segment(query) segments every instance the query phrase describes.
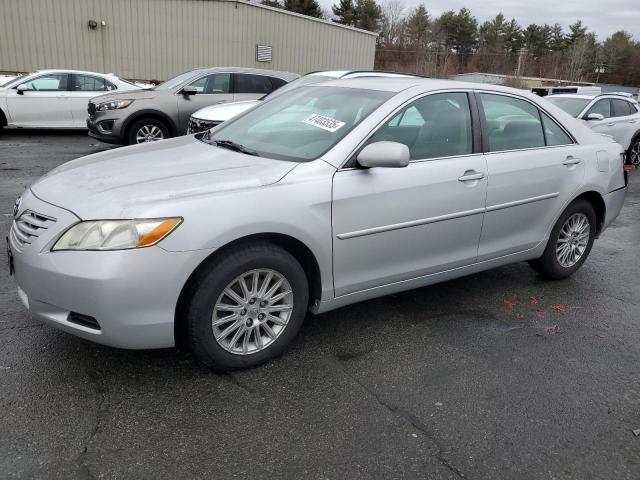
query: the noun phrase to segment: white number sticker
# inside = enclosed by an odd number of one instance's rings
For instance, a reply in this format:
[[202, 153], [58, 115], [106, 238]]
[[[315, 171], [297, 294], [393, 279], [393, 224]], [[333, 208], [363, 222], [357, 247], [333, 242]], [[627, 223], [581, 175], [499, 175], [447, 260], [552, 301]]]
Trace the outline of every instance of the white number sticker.
[[317, 114], [313, 114], [301, 121], [302, 122], [325, 130], [333, 133], [345, 125], [345, 122], [340, 121], [332, 118]]

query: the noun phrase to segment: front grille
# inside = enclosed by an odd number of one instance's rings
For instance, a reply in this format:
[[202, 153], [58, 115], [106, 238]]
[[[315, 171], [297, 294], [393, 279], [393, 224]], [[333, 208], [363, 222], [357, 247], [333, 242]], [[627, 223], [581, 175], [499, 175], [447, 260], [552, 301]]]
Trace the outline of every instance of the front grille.
[[202, 132], [210, 129], [220, 124], [222, 122], [216, 121], [204, 120], [191, 117], [188, 125], [187, 134], [192, 134]]
[[96, 106], [94, 103], [90, 102], [88, 104], [88, 114], [92, 116], [95, 114], [96, 110]]
[[15, 237], [15, 239], [20, 246], [24, 246], [32, 243], [33, 240], [40, 236], [43, 231], [56, 222], [56, 219], [27, 210], [21, 214], [19, 218], [14, 221], [11, 229]]

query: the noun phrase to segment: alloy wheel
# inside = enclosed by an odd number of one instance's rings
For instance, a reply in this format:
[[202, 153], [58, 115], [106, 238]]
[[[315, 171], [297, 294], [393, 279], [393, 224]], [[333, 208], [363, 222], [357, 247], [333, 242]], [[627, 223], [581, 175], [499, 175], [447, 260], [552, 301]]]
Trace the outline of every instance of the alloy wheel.
[[139, 129], [136, 134], [136, 143], [143, 143], [157, 141], [164, 139], [164, 135], [161, 129], [155, 125], [145, 125]]
[[263, 350], [273, 343], [284, 331], [291, 317], [293, 310], [293, 291], [287, 279], [277, 271], [270, 269], [256, 269], [244, 273], [238, 276], [226, 286], [215, 303], [212, 318], [212, 329], [215, 340], [225, 350], [234, 354], [244, 355], [256, 353]]
[[590, 234], [590, 223], [588, 217], [582, 213], [575, 213], [568, 218], [563, 225], [560, 231], [556, 246], [556, 256], [558, 261], [562, 267], [568, 268], [573, 266], [582, 258], [589, 242]]
[[640, 139], [635, 141], [629, 151], [629, 161], [630, 165], [637, 166], [635, 167], [640, 166]]

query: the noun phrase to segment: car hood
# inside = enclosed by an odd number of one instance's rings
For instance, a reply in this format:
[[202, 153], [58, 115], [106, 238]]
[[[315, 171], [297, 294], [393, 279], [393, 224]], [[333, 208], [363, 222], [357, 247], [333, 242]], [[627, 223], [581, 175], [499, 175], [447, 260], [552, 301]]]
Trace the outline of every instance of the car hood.
[[210, 106], [201, 109], [192, 114], [193, 117], [201, 120], [218, 121], [225, 121], [247, 110], [260, 102], [260, 100], [249, 100], [245, 101], [241, 101]]
[[153, 99], [160, 95], [167, 94], [173, 95], [173, 92], [165, 91], [157, 91], [150, 89], [144, 89], [132, 87], [132, 90], [121, 91], [116, 93], [109, 93], [97, 96], [91, 99], [92, 101], [98, 97], [100, 102], [121, 100], [128, 99], [138, 100], [141, 99]]
[[258, 188], [276, 183], [295, 167], [297, 163], [252, 156], [213, 146], [198, 140], [192, 135], [163, 141], [111, 150], [84, 157], [67, 163], [51, 171], [31, 186], [32, 192], [40, 199], [71, 211], [83, 219], [112, 218], [130, 218], [153, 210], [156, 206], [195, 197], [200, 197], [229, 191]]

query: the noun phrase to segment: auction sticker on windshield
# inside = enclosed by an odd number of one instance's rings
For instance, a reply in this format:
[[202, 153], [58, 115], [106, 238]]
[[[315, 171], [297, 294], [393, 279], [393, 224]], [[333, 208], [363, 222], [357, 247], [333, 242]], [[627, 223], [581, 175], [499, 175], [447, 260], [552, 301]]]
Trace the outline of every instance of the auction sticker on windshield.
[[302, 122], [328, 131], [333, 133], [345, 125], [345, 122], [340, 121], [335, 119], [318, 114], [313, 114], [301, 121]]

